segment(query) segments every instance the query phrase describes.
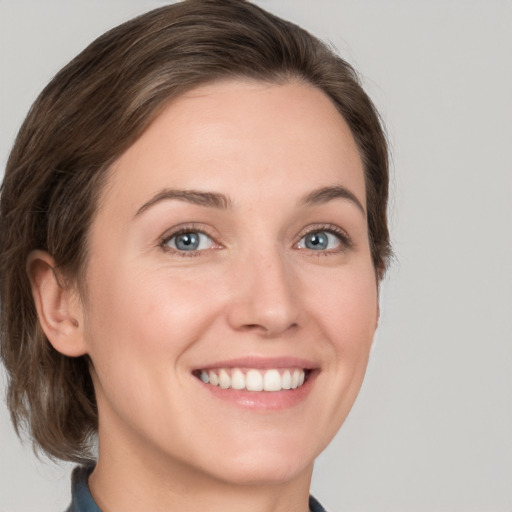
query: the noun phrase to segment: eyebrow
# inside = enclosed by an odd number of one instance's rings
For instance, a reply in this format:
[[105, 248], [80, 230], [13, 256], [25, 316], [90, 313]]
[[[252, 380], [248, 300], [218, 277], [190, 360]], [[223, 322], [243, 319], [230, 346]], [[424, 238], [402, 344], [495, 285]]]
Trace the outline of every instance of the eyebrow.
[[[155, 195], [140, 207], [135, 215], [138, 216], [157, 203], [166, 200], [179, 200], [206, 207], [221, 209], [227, 209], [232, 206], [232, 202], [226, 195], [219, 193], [194, 190], [164, 189]], [[354, 203], [361, 212], [366, 216], [366, 212], [361, 203], [351, 191], [340, 185], [329, 186], [316, 189], [306, 195], [299, 201], [299, 205], [311, 206], [318, 204], [322, 204], [338, 198], [346, 199]]]
[[362, 204], [355, 195], [348, 189], [340, 185], [328, 186], [317, 189], [309, 193], [298, 203], [307, 206], [322, 204], [338, 198], [349, 200], [366, 216], [366, 211]]
[[135, 215], [138, 216], [157, 203], [162, 201], [175, 199], [206, 207], [221, 209], [226, 209], [231, 206], [231, 202], [228, 197], [220, 193], [208, 192], [193, 190], [164, 189], [158, 193], [140, 207]]

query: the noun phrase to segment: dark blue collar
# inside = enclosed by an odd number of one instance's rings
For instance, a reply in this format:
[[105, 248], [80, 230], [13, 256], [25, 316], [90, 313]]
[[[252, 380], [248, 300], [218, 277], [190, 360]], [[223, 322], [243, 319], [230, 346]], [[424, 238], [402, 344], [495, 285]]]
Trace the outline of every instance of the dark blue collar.
[[312, 496], [310, 494], [309, 501], [309, 506], [310, 512], [326, 512], [322, 505]]
[[72, 475], [72, 500], [71, 504], [65, 512], [102, 512], [96, 504], [89, 490], [88, 483], [88, 478], [94, 468], [94, 464], [90, 466], [79, 466], [74, 469]]
[[[101, 511], [93, 499], [88, 487], [88, 478], [94, 468], [93, 464], [92, 466], [81, 466], [74, 469], [72, 476], [72, 503], [65, 512], [101, 512]], [[320, 504], [314, 497], [310, 496], [309, 501], [309, 507], [311, 512], [327, 512]]]

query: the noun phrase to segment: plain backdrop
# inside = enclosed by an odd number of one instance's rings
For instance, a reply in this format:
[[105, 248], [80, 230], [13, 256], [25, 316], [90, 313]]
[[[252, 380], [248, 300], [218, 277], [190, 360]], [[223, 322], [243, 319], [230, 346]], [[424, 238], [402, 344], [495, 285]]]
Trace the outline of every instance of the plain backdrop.
[[[358, 401], [338, 436], [317, 462], [312, 491], [331, 512], [512, 512], [512, 0], [259, 0], [260, 5], [299, 24], [328, 41], [360, 71], [366, 88], [385, 120], [393, 155], [390, 219], [396, 259], [382, 289], [381, 320], [366, 379]], [[12, 141], [31, 103], [48, 80], [89, 42], [110, 27], [166, 2], [149, 0], [0, 0], [0, 161], [3, 170]], [[69, 501], [69, 466], [37, 461], [28, 445], [23, 446], [13, 433], [4, 402], [0, 406], [0, 512], [52, 512], [64, 509]], [[4, 394], [5, 378], [1, 373], [0, 393]]]

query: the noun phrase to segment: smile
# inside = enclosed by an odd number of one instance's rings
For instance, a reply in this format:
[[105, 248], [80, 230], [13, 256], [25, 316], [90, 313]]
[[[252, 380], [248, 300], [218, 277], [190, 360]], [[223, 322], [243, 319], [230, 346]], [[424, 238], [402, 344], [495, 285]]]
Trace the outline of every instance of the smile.
[[307, 380], [311, 370], [300, 368], [277, 369], [275, 368], [264, 369], [232, 368], [217, 368], [219, 369], [199, 370], [193, 374], [204, 383], [224, 389], [228, 389], [252, 391], [256, 392], [261, 391], [273, 392], [285, 390], [293, 390], [301, 387]]

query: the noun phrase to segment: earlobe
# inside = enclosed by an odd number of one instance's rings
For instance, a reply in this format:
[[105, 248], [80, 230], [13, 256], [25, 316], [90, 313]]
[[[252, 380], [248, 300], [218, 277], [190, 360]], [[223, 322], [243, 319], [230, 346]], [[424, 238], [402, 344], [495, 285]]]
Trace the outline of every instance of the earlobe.
[[83, 334], [83, 319], [82, 308], [77, 292], [74, 287], [68, 285], [60, 274], [52, 257], [44, 251], [37, 250], [31, 252], [27, 259], [27, 272], [31, 285], [32, 293], [40, 324], [49, 341], [56, 350], [67, 356], [74, 357], [83, 355], [88, 352]]

